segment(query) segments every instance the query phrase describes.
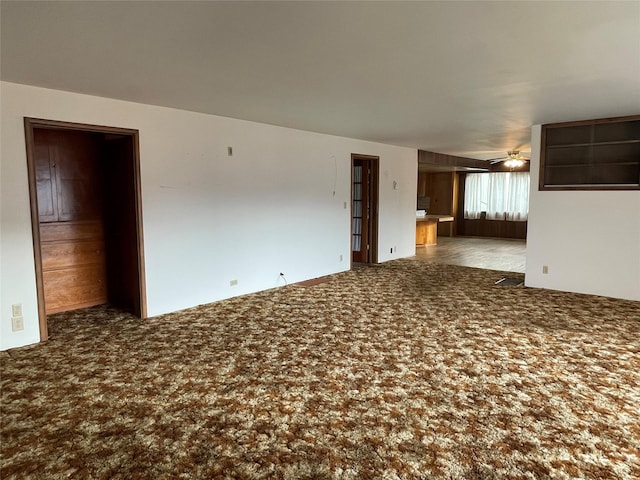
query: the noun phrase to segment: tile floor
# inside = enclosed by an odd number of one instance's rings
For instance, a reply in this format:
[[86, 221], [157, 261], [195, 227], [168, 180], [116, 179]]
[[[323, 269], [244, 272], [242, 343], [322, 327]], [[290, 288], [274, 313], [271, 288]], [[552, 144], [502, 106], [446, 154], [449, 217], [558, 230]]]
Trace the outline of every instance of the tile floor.
[[443, 264], [449, 264], [496, 270], [524, 273], [526, 261], [526, 240], [512, 239], [504, 239], [473, 237], [439, 237], [437, 245], [416, 247], [416, 259], [427, 260]]

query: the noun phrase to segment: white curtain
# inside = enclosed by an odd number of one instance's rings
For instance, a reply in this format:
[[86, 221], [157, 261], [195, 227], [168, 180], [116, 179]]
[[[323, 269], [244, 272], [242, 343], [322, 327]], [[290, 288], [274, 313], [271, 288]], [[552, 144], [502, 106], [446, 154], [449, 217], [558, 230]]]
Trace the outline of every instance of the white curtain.
[[488, 184], [488, 203], [486, 211], [486, 218], [490, 220], [504, 220], [505, 218], [504, 211], [506, 202], [506, 198], [508, 194], [508, 185], [507, 176], [510, 173], [504, 172], [506, 173], [499, 174], [495, 173], [486, 175], [489, 177]]
[[496, 172], [492, 173], [469, 174], [466, 178], [465, 185], [465, 195], [464, 218], [473, 219], [479, 219], [482, 211], [486, 211], [486, 219], [493, 220], [527, 221], [528, 217], [530, 177], [528, 172]]
[[488, 193], [488, 186], [489, 174], [467, 174], [465, 182], [464, 215], [464, 219], [479, 219], [481, 216], [481, 212], [487, 211]]
[[530, 181], [530, 176], [528, 172], [508, 172], [507, 191], [505, 198], [505, 204], [504, 209], [506, 220], [517, 221], [525, 221], [528, 219], [529, 203]]

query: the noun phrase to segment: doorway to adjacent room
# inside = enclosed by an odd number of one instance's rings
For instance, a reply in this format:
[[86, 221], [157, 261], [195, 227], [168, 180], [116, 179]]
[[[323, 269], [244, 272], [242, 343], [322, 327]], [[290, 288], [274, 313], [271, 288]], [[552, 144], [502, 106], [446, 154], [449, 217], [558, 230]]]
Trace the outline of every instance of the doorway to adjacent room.
[[379, 157], [364, 155], [352, 154], [351, 239], [352, 263], [377, 263], [378, 241], [378, 196], [379, 174]]
[[137, 130], [29, 118], [25, 118], [28, 173], [41, 342], [48, 339], [47, 315], [64, 311], [107, 303], [142, 318], [146, 317], [138, 134]]

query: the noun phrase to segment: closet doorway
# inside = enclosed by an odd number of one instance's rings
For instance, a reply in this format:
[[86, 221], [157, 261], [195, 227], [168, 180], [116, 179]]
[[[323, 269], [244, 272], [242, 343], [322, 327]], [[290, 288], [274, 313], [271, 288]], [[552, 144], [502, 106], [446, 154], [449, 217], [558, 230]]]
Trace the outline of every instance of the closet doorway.
[[40, 332], [41, 342], [48, 339], [47, 315], [59, 312], [108, 303], [114, 307], [131, 313], [141, 318], [146, 317], [138, 136], [137, 130], [29, 118], [25, 118], [25, 131]]

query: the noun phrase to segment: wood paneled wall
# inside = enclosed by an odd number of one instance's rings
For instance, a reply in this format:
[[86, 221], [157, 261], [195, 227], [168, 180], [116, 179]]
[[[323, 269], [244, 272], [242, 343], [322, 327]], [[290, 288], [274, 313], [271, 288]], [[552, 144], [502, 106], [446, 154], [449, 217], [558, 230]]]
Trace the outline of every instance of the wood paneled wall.
[[463, 225], [458, 227], [458, 235], [472, 236], [491, 237], [503, 238], [526, 239], [527, 229], [527, 222], [503, 221], [481, 219], [474, 220], [462, 219]]
[[[450, 215], [457, 219], [458, 213], [458, 200], [457, 202], [459, 182], [457, 174], [454, 172], [431, 173], [433, 172], [419, 172], [418, 177], [418, 196], [430, 198], [430, 205], [428, 209], [428, 214], [441, 215]], [[456, 235], [456, 221], [452, 222], [443, 222], [438, 225], [438, 235], [449, 236]]]

